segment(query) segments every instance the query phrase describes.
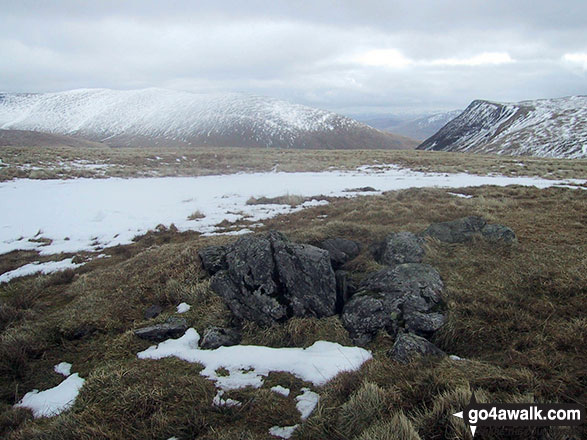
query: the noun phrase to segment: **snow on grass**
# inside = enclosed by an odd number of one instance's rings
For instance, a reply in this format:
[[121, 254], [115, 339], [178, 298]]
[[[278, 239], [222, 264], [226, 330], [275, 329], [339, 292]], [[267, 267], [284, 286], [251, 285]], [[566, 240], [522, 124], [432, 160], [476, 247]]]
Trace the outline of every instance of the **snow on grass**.
[[448, 192], [448, 194], [456, 197], [469, 199], [474, 197], [472, 195], [468, 195], [460, 193]]
[[71, 268], [73, 269], [84, 264], [85, 263], [73, 263], [73, 258], [57, 261], [51, 261], [42, 263], [36, 262], [24, 265], [14, 270], [3, 273], [0, 277], [0, 283], [4, 283], [16, 278], [31, 275], [37, 273], [49, 274]]
[[297, 429], [299, 425], [295, 425], [293, 426], [281, 427], [277, 426], [271, 427], [269, 430], [270, 435], [284, 439], [288, 439], [292, 436], [294, 431]]
[[213, 397], [212, 405], [218, 407], [230, 407], [241, 406], [242, 402], [233, 399], [227, 398], [229, 399], [223, 399], [222, 397], [224, 393], [224, 390], [218, 390], [218, 391], [214, 398]]
[[184, 302], [181, 302], [177, 307], [177, 313], [184, 313], [190, 310], [191, 308], [192, 307], [188, 304]]
[[54, 370], [55, 372], [64, 376], [67, 377], [71, 375], [71, 372], [72, 364], [66, 362], [62, 362], [54, 366]]
[[35, 418], [44, 417], [51, 417], [57, 415], [71, 407], [75, 401], [79, 392], [85, 381], [84, 379], [79, 377], [78, 372], [71, 375], [56, 387], [42, 391], [34, 390], [26, 394], [20, 402], [15, 405], [17, 407], [22, 407], [31, 409]]
[[[558, 181], [524, 177], [482, 176], [463, 174], [424, 173], [386, 165], [360, 167], [354, 171], [339, 171], [296, 173], [273, 172], [214, 176], [122, 179], [29, 180], [23, 179], [0, 183], [0, 198], [2, 205], [0, 216], [0, 254], [16, 250], [38, 250], [42, 255], [85, 250], [94, 251], [103, 247], [130, 243], [135, 236], [143, 234], [161, 224], [166, 225], [175, 224], [180, 231], [193, 230], [203, 233], [213, 233], [219, 231], [217, 225], [224, 220], [232, 222], [245, 218], [252, 223], [327, 202], [314, 199], [296, 207], [285, 205], [247, 205], [246, 201], [251, 197], [275, 197], [294, 193], [304, 197], [315, 197], [319, 195], [353, 197], [357, 194], [344, 192], [346, 188], [374, 187], [382, 191], [396, 190], [414, 187], [439, 187], [456, 188], [466, 186], [495, 185], [503, 186], [512, 184], [540, 187], [580, 184], [586, 181]], [[50, 242], [32, 242], [40, 230]], [[196, 220], [188, 220], [189, 215], [198, 210], [206, 217]], [[232, 233], [244, 233], [237, 230]]]
[[271, 391], [272, 391], [282, 395], [286, 397], [289, 396], [291, 390], [280, 385], [277, 385], [273, 387], [272, 386]]
[[[343, 371], [355, 370], [372, 357], [369, 351], [356, 347], [345, 347], [337, 343], [319, 341], [307, 348], [275, 348], [247, 345], [225, 346], [212, 350], [203, 350], [198, 347], [200, 337], [195, 329], [189, 328], [183, 336], [177, 339], [170, 339], [139, 353], [138, 357], [142, 359], [158, 359], [174, 356], [189, 362], [200, 363], [205, 367], [200, 374], [214, 381], [220, 390], [232, 390], [250, 386], [259, 388], [263, 383], [263, 378], [273, 371], [288, 372], [305, 381], [318, 385], [322, 385]], [[216, 372], [220, 367], [229, 371], [228, 376], [219, 376]]]
[[315, 408], [319, 401], [319, 395], [307, 388], [301, 388], [302, 394], [298, 395], [296, 398], [297, 403], [296, 406], [301, 415], [301, 419], [306, 420]]

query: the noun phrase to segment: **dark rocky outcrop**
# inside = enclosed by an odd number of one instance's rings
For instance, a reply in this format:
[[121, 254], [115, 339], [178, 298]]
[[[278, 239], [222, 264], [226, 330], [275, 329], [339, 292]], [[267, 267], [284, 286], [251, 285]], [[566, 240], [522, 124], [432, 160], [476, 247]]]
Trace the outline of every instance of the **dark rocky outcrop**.
[[395, 361], [403, 363], [408, 363], [417, 358], [423, 356], [447, 356], [444, 352], [426, 339], [411, 333], [399, 333], [397, 336], [393, 346], [388, 355]]
[[186, 331], [188, 327], [185, 319], [176, 317], [171, 317], [167, 319], [165, 323], [154, 325], [138, 329], [134, 331], [135, 335], [140, 338], [156, 342], [161, 342], [170, 338], [177, 338], [183, 335]]
[[437, 271], [429, 265], [417, 263], [407, 263], [381, 270], [370, 275], [360, 284], [358, 291], [344, 307], [342, 315], [343, 323], [356, 343], [364, 344], [370, 341], [380, 329], [384, 329], [394, 336], [402, 327], [424, 336], [429, 336], [441, 327], [445, 319], [442, 309], [443, 305], [441, 297], [443, 283]]
[[214, 274], [211, 283], [212, 289], [225, 300], [230, 309], [237, 318], [252, 320], [264, 326], [295, 316], [313, 316], [318, 317], [329, 316], [335, 313], [336, 291], [336, 283], [328, 252], [311, 245], [292, 243], [283, 234], [273, 231], [265, 235], [253, 235], [242, 237], [233, 244], [227, 247], [224, 256], [227, 268]]
[[323, 241], [319, 244], [319, 247], [328, 251], [329, 253], [332, 265], [335, 270], [340, 268], [346, 263], [359, 255], [361, 249], [359, 244], [354, 241], [338, 237], [336, 238], [330, 238]]
[[382, 243], [376, 244], [373, 248], [374, 257], [380, 264], [389, 265], [393, 265], [407, 263], [418, 263], [422, 262], [425, 252], [422, 246], [423, 242], [421, 238], [411, 232], [403, 231], [388, 235]]
[[215, 349], [221, 346], [231, 346], [239, 344], [241, 339], [241, 336], [239, 332], [231, 328], [215, 327], [210, 327], [205, 330], [199, 346], [204, 349]]
[[507, 243], [517, 242], [515, 234], [511, 229], [505, 226], [497, 224], [488, 224], [486, 220], [481, 217], [471, 216], [450, 221], [432, 224], [425, 230], [423, 234], [438, 239], [439, 241], [451, 243], [462, 243], [472, 239], [474, 235], [479, 235], [489, 241], [495, 242], [499, 241]]
[[226, 259], [225, 261], [226, 247], [224, 246], [211, 246], [200, 250], [198, 253], [202, 262], [203, 269], [211, 275], [216, 273], [227, 268]]

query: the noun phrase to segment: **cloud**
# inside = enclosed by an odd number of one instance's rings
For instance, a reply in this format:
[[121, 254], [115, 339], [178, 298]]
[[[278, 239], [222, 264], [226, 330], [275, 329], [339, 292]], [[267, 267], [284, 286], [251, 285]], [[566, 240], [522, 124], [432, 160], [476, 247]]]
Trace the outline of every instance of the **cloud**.
[[570, 64], [581, 67], [583, 70], [587, 71], [587, 53], [566, 53], [562, 58], [563, 61]]
[[46, 2], [0, 0], [0, 72], [0, 91], [40, 92], [85, 87], [135, 88], [156, 86], [201, 91], [239, 91], [268, 95], [339, 111], [390, 111], [412, 109], [429, 110], [463, 108], [473, 99], [516, 100], [586, 93], [584, 79], [587, 32], [582, 19], [587, 13], [585, 1], [569, 0], [565, 8], [548, 0], [491, 1], [447, 0], [441, 4], [422, 0], [365, 0], [361, 2], [337, 2], [333, 0], [268, 1], [165, 1], [143, 0], [84, 2], [77, 0]]

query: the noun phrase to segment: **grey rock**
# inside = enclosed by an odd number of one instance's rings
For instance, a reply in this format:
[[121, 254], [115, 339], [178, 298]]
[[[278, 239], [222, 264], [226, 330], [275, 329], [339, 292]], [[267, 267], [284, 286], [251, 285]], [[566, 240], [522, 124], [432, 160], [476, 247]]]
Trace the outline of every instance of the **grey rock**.
[[225, 246], [209, 246], [198, 251], [203, 267], [209, 275], [213, 275], [221, 270], [227, 269], [227, 266], [225, 256], [227, 251]]
[[428, 265], [419, 263], [406, 263], [381, 270], [366, 277], [360, 285], [358, 290], [343, 308], [342, 321], [355, 343], [364, 344], [368, 342], [382, 329], [393, 335], [400, 329], [405, 328], [422, 335], [429, 336], [441, 327], [445, 320], [445, 316], [441, 311], [443, 304], [441, 296], [443, 288], [443, 284], [439, 274], [434, 268]]
[[414, 311], [410, 313], [405, 313], [405, 327], [412, 332], [425, 337], [431, 335], [442, 327], [446, 320], [446, 316], [442, 313], [425, 313]]
[[427, 311], [441, 302], [441, 294], [444, 286], [441, 278], [438, 272], [431, 266], [427, 264], [415, 263], [407, 263], [380, 270], [366, 277], [359, 286], [359, 291], [386, 292], [398, 292], [399, 294], [414, 297], [411, 302], [415, 304], [422, 303], [419, 311]]
[[516, 236], [512, 229], [506, 226], [498, 224], [487, 224], [482, 228], [481, 233], [483, 237], [487, 240], [491, 242], [495, 242], [512, 243], [517, 242]]
[[200, 343], [200, 347], [206, 349], [215, 349], [221, 346], [231, 346], [239, 344], [241, 339], [241, 336], [238, 331], [229, 328], [215, 327], [209, 327], [204, 332], [202, 339]]
[[292, 309], [293, 316], [311, 316], [320, 317], [329, 316], [335, 314], [336, 290], [336, 284], [334, 272], [331, 266], [329, 252], [310, 245], [290, 243], [282, 240], [276, 240], [273, 244], [275, 261], [279, 279], [285, 289], [284, 295]]
[[135, 335], [139, 338], [157, 342], [161, 342], [170, 338], [177, 338], [183, 335], [186, 331], [188, 327], [185, 319], [176, 317], [171, 317], [164, 323], [150, 326], [138, 329], [134, 331]]
[[163, 310], [161, 306], [157, 305], [152, 305], [148, 308], [147, 308], [144, 314], [144, 318], [147, 319], [152, 319], [156, 317], [161, 314]]
[[444, 242], [453, 243], [460, 243], [468, 241], [476, 234], [480, 233], [487, 223], [482, 217], [471, 216], [446, 222], [431, 224], [422, 234], [430, 236]]
[[401, 309], [401, 296], [387, 293], [363, 292], [358, 292], [345, 305], [341, 316], [343, 324], [356, 344], [364, 345], [371, 341], [378, 331], [383, 329], [388, 331], [392, 335], [396, 333], [399, 327], [399, 318], [402, 314]]
[[329, 316], [335, 313], [336, 289], [335, 279], [328, 252], [313, 246], [290, 243], [283, 234], [273, 231], [263, 236], [253, 235], [243, 237], [227, 248], [225, 259], [227, 269], [219, 272], [212, 278], [211, 285], [212, 289], [225, 300], [228, 306], [236, 317], [254, 321], [265, 326], [294, 316]]
[[375, 258], [380, 264], [389, 265], [393, 265], [407, 263], [418, 263], [422, 262], [425, 252], [422, 246], [423, 239], [410, 232], [404, 231], [388, 235], [382, 244], [377, 248]]
[[410, 333], [399, 333], [392, 348], [389, 353], [389, 356], [395, 361], [403, 363], [408, 363], [419, 357], [426, 356], [446, 356], [445, 353], [433, 344], [424, 338]]
[[338, 237], [336, 238], [329, 238], [320, 243], [319, 247], [328, 251], [332, 265], [335, 270], [340, 268], [346, 263], [359, 255], [361, 249], [359, 244], [354, 241]]

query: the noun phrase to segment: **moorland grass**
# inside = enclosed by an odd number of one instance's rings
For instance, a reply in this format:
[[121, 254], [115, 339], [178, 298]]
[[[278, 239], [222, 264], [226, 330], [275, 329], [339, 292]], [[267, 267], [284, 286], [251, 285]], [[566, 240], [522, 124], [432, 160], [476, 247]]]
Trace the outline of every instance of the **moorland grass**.
[[[513, 228], [520, 242], [513, 246], [489, 244], [478, 239], [462, 244], [448, 244], [428, 239], [426, 261], [437, 268], [444, 280], [449, 322], [434, 336], [434, 343], [447, 352], [465, 359], [421, 359], [405, 366], [391, 361], [387, 355], [394, 339], [382, 332], [368, 347], [375, 356], [358, 371], [344, 373], [317, 390], [322, 397], [317, 408], [292, 439], [355, 439], [359, 440], [471, 438], [467, 427], [450, 413], [462, 410], [473, 390], [480, 401], [519, 402], [586, 402], [585, 370], [587, 326], [584, 310], [587, 304], [587, 193], [565, 188], [540, 189], [514, 186], [468, 188], [461, 190], [474, 198], [456, 198], [443, 189], [413, 189], [350, 199], [330, 199], [330, 204], [267, 220], [261, 230], [278, 229], [295, 241], [315, 243], [327, 237], [341, 236], [361, 242], [362, 254], [345, 266], [356, 282], [380, 267], [370, 255], [369, 244], [396, 230], [422, 231], [431, 223], [476, 214]], [[176, 304], [185, 301], [193, 306], [183, 317], [201, 333], [207, 326], [235, 324], [222, 300], [211, 291], [208, 277], [202, 269], [196, 250], [208, 245], [235, 241], [235, 237], [207, 237], [160, 228], [128, 245], [105, 251], [113, 256], [76, 269], [73, 278], [54, 284], [49, 276], [28, 277], [0, 286], [1, 310], [8, 310], [0, 336], [0, 437], [9, 439], [150, 438], [269, 439], [268, 428], [298, 423], [294, 397], [307, 384], [285, 373], [272, 373], [262, 388], [239, 390], [224, 395], [244, 402], [239, 408], [217, 408], [210, 405], [215, 393], [213, 384], [199, 375], [200, 366], [174, 359], [138, 360], [135, 354], [151, 345], [134, 337], [132, 330], [146, 324], [142, 312], [153, 303], [162, 305], [165, 313], [150, 322], [161, 322], [174, 313]], [[299, 318], [265, 329], [251, 323], [243, 324], [243, 343], [276, 346], [308, 346], [320, 338], [349, 345], [350, 339], [337, 316], [326, 319]], [[60, 361], [68, 361], [87, 381], [73, 409], [55, 418], [32, 420], [26, 410], [11, 408], [28, 390], [53, 387], [63, 379], [51, 369]], [[479, 428], [475, 439], [542, 439], [583, 438], [585, 428], [518, 428], [514, 430]], [[287, 398], [268, 390], [277, 383], [293, 390]]]

